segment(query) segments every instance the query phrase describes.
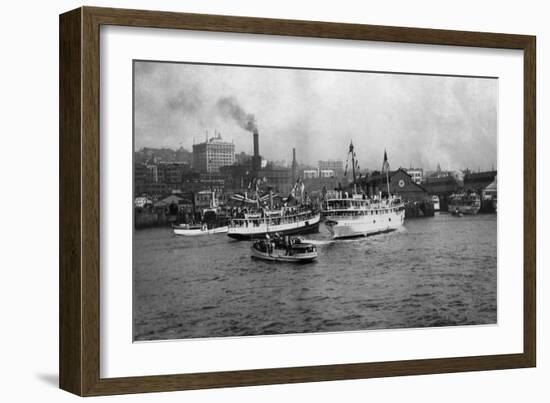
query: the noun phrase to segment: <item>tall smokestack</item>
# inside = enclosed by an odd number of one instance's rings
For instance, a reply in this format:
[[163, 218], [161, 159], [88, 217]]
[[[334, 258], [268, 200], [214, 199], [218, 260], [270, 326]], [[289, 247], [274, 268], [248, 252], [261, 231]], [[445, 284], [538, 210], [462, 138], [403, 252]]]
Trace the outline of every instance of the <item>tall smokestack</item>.
[[293, 152], [292, 167], [292, 187], [296, 181], [296, 152], [295, 148], [293, 148]]
[[253, 133], [253, 138], [254, 152], [254, 156], [257, 157], [259, 156], [259, 136], [258, 131], [256, 128]]
[[257, 128], [254, 128], [253, 133], [253, 148], [254, 152], [252, 162], [252, 168], [255, 173], [258, 173], [261, 169], [261, 158], [259, 154], [259, 136]]

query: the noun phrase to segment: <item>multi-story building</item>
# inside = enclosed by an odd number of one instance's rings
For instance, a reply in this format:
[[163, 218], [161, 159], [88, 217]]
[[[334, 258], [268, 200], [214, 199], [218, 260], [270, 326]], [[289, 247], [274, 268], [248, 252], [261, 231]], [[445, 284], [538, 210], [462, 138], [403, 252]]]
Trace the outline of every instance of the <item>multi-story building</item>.
[[158, 170], [158, 169], [157, 165], [153, 164], [150, 164], [146, 165], [146, 182], [149, 183], [153, 183], [162, 182], [162, 180], [159, 181]]
[[311, 179], [316, 178], [320, 175], [319, 174], [318, 170], [312, 169], [305, 169], [307, 170], [303, 170], [303, 178], [306, 179]]
[[421, 181], [422, 183], [424, 173], [422, 168], [410, 168], [405, 171], [411, 176], [411, 177], [414, 183], [415, 182], [417, 184], [421, 184]]
[[188, 163], [184, 162], [159, 162], [158, 167], [158, 175], [159, 181], [171, 184], [181, 184], [183, 176], [190, 171], [190, 167]]
[[135, 164], [134, 165], [134, 184], [137, 185], [141, 185], [147, 183], [147, 179], [148, 175], [147, 174], [148, 170], [147, 169], [147, 165], [143, 163], [137, 163]]
[[267, 186], [272, 187], [276, 191], [284, 194], [289, 192], [294, 184], [292, 182], [292, 176], [291, 169], [285, 168], [281, 168], [271, 167], [273, 168], [261, 170], [259, 174], [261, 178], [265, 178], [267, 182]]
[[238, 192], [248, 188], [252, 178], [252, 172], [251, 161], [247, 164], [237, 164], [229, 166], [225, 166], [220, 169], [220, 173], [224, 180], [225, 192]]
[[337, 176], [334, 169], [324, 169], [319, 171], [319, 177], [324, 178], [333, 178]]
[[220, 134], [207, 140], [206, 142], [193, 145], [193, 168], [200, 173], [218, 173], [220, 167], [234, 164], [235, 160], [235, 147], [233, 143], [223, 141]]
[[137, 197], [144, 194], [155, 195], [169, 193], [180, 190], [185, 177], [189, 176], [192, 172], [188, 164], [183, 162], [161, 162], [153, 164], [138, 163], [134, 164], [134, 192]]
[[344, 172], [344, 165], [343, 160], [319, 160], [318, 163], [318, 167], [320, 172], [323, 171], [327, 171], [332, 170], [335, 176], [340, 177], [342, 177]]

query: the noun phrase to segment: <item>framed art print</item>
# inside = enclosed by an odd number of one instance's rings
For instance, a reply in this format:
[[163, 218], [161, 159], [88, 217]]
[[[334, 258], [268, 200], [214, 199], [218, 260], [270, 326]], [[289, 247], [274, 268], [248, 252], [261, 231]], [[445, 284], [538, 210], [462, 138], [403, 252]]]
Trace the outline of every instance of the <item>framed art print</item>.
[[63, 14], [60, 21], [60, 387], [81, 396], [531, 367], [535, 365], [535, 38], [531, 36], [83, 7]]

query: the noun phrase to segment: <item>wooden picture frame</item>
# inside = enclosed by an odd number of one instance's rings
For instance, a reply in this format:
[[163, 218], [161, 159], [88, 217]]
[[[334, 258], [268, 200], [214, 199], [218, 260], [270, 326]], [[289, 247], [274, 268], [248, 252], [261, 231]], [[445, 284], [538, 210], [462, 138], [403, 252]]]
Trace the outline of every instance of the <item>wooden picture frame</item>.
[[[536, 363], [536, 290], [535, 286], [536, 248], [536, 158], [535, 138], [536, 42], [534, 36], [366, 25], [240, 17], [83, 7], [60, 15], [60, 275], [60, 342], [59, 346], [60, 372], [60, 388], [78, 395], [86, 396], [196, 389], [366, 378], [533, 367]], [[523, 50], [524, 70], [524, 226], [523, 353], [497, 355], [316, 366], [117, 378], [100, 378], [100, 288], [99, 267], [100, 229], [99, 115], [100, 29], [101, 25], [112, 25], [259, 34], [328, 38]]]

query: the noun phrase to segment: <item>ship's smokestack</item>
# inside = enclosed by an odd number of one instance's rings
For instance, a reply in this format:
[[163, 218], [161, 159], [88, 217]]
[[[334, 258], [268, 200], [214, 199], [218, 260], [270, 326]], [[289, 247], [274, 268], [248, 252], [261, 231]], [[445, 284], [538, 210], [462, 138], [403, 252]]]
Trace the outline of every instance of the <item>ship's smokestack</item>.
[[258, 173], [261, 169], [261, 158], [259, 152], [259, 136], [257, 128], [254, 128], [253, 133], [253, 151], [252, 168], [255, 173]]

